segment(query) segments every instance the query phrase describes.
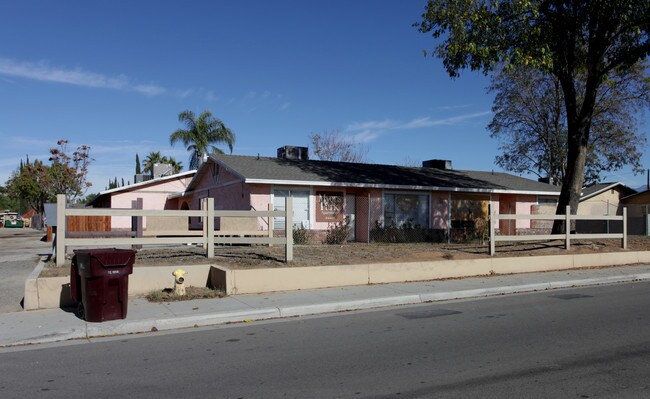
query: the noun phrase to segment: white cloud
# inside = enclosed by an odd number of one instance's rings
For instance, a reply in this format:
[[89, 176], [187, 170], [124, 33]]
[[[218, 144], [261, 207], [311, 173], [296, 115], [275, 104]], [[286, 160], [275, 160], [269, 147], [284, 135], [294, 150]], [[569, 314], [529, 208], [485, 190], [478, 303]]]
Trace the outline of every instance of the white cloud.
[[355, 134], [350, 137], [353, 142], [363, 144], [361, 143], [366, 143], [371, 142], [378, 138], [379, 137], [379, 133], [371, 130], [365, 130], [363, 131]]
[[186, 98], [196, 93], [194, 89], [188, 89], [186, 90], [180, 90], [176, 92], [176, 95], [181, 98]]
[[391, 120], [385, 120], [381, 121], [376, 121], [356, 122], [351, 124], [347, 126], [346, 131], [355, 131], [373, 129], [375, 130], [380, 129], [394, 129], [397, 125], [397, 123]]
[[153, 85], [135, 85], [134, 90], [142, 94], [150, 96], [160, 95], [166, 91], [165, 89], [159, 86]]
[[53, 67], [42, 61], [37, 63], [16, 61], [12, 59], [0, 58], [0, 75], [16, 77], [27, 79], [49, 82], [68, 84], [84, 87], [130, 91], [134, 91], [146, 95], [152, 96], [164, 93], [165, 89], [159, 86], [154, 85], [134, 84], [124, 75], [110, 76], [85, 70], [81, 68], [67, 69], [63, 68]]
[[470, 104], [467, 104], [463, 105], [454, 105], [442, 106], [436, 108], [439, 110], [451, 110], [462, 109], [467, 108], [471, 106]]
[[388, 119], [384, 120], [360, 122], [356, 122], [348, 125], [345, 130], [351, 132], [369, 130], [403, 130], [416, 129], [437, 126], [447, 126], [459, 124], [468, 120], [484, 116], [491, 114], [490, 110], [482, 112], [468, 114], [445, 118], [435, 119], [428, 117], [416, 118], [406, 122], [401, 122]]
[[468, 120], [484, 116], [491, 114], [492, 113], [488, 111], [462, 115], [446, 118], [437, 119], [433, 119], [429, 117], [419, 118], [414, 119], [404, 124], [398, 126], [397, 129], [414, 129], [430, 127], [437, 126], [450, 126], [459, 124]]
[[210, 90], [206, 92], [205, 97], [206, 100], [211, 102], [214, 101], [218, 100], [218, 98], [214, 92]]
[[400, 130], [410, 130], [440, 126], [452, 126], [461, 124], [469, 120], [491, 114], [491, 111], [485, 111], [444, 118], [435, 119], [430, 117], [425, 117], [417, 118], [404, 122], [389, 119], [379, 120], [373, 120], [362, 122], [357, 122], [349, 124], [344, 131], [353, 135], [356, 141], [365, 143], [375, 140], [381, 135], [389, 131]]

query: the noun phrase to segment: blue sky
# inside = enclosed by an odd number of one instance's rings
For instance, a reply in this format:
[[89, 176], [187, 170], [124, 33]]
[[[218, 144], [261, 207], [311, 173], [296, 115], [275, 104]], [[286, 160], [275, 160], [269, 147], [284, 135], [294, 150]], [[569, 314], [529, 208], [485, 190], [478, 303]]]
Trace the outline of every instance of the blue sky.
[[[367, 146], [369, 162], [413, 165], [427, 159], [451, 159], [455, 169], [501, 170], [493, 164], [500, 144], [489, 137], [486, 127], [491, 119], [492, 96], [485, 93], [487, 77], [466, 71], [460, 78], [451, 81], [438, 60], [423, 57], [423, 50], [432, 47], [432, 39], [414, 29], [426, 1], [245, 1], [115, 1], [105, 2], [0, 1], [0, 135], [4, 150], [0, 162], [0, 182], [4, 183], [23, 157], [47, 159], [49, 150], [60, 138], [69, 139], [71, 146], [90, 145], [93, 161], [88, 178], [94, 184], [89, 193], [104, 190], [110, 178], [133, 180], [136, 152], [142, 160], [150, 151], [160, 151], [189, 165], [189, 155], [182, 145], [169, 146], [169, 135], [181, 126], [176, 118], [182, 110], [211, 111], [236, 133], [234, 154], [272, 156], [283, 145], [309, 146], [309, 134], [334, 130]], [[608, 181], [620, 181], [637, 188], [647, 179], [625, 170], [607, 175]], [[643, 156], [644, 167], [650, 167], [648, 155]]]

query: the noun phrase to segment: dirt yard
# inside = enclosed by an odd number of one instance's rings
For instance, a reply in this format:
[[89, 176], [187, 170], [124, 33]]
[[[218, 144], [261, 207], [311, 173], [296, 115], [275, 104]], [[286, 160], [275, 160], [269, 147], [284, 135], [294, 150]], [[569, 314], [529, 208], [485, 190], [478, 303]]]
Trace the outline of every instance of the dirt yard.
[[[457, 259], [480, 258], [489, 257], [489, 244], [434, 244], [430, 243], [412, 244], [372, 244], [353, 243], [342, 245], [306, 245], [294, 247], [294, 260], [290, 266], [310, 266], [352, 264], [381, 263]], [[565, 250], [563, 241], [557, 241], [541, 243], [518, 243], [497, 245], [495, 256], [500, 257], [549, 255], [623, 251], [620, 240], [606, 240], [572, 240], [570, 252]], [[284, 247], [246, 246], [222, 246], [215, 249], [215, 259], [211, 262], [234, 268], [287, 267], [284, 261]], [[158, 264], [206, 263], [202, 248], [175, 249], [144, 249], [138, 252], [136, 265]], [[628, 251], [650, 250], [650, 237], [636, 237], [628, 237]]]
[[[478, 243], [456, 244], [425, 243], [417, 244], [373, 244], [354, 243], [342, 245], [303, 245], [294, 247], [294, 261], [289, 264], [284, 262], [284, 246], [271, 247], [261, 246], [216, 246], [215, 251], [215, 259], [206, 259], [202, 247], [145, 248], [138, 251], [135, 266], [183, 265], [208, 263], [243, 269], [279, 267], [402, 262], [481, 258], [489, 257], [489, 244], [482, 245]], [[606, 240], [572, 240], [570, 252], [565, 250], [563, 241], [527, 243], [498, 243], [495, 257], [554, 255], [624, 251], [621, 247], [621, 239], [608, 239]], [[628, 240], [628, 251], [650, 251], [650, 237], [630, 236]], [[69, 263], [63, 268], [56, 268], [51, 261], [41, 276], [68, 275]]]

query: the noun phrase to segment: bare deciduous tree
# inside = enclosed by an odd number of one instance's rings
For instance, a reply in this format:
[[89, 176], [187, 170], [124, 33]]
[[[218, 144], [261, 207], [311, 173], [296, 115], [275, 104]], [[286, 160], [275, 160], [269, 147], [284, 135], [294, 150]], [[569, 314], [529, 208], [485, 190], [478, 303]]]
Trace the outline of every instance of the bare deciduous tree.
[[310, 139], [314, 155], [321, 160], [360, 163], [366, 161], [366, 156], [368, 152], [368, 148], [362, 144], [343, 136], [335, 129], [330, 131], [326, 131], [321, 134], [310, 134]]

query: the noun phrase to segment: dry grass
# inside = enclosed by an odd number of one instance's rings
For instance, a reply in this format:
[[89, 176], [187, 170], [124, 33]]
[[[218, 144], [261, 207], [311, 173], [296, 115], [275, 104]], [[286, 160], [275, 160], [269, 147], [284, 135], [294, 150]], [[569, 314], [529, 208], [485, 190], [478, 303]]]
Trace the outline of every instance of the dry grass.
[[[379, 244], [350, 243], [341, 245], [298, 245], [294, 247], [294, 261], [289, 264], [284, 262], [284, 246], [216, 246], [214, 259], [207, 259], [202, 247], [145, 248], [137, 252], [135, 267], [175, 265], [212, 264], [238, 269], [270, 268], [300, 266], [315, 266], [380, 263], [414, 262], [488, 258], [489, 244], [471, 243], [451, 244], [439, 243]], [[570, 251], [564, 250], [564, 241], [507, 243], [498, 243], [495, 257], [517, 257], [590, 253], [619, 252], [623, 250], [619, 239], [601, 240], [572, 240]], [[650, 251], [650, 237], [638, 236], [629, 236], [628, 241], [628, 251]], [[48, 263], [41, 274], [42, 277], [55, 276], [68, 276], [70, 267], [68, 259], [67, 265], [58, 269], [52, 261]]]
[[200, 299], [206, 299], [221, 298], [227, 295], [221, 290], [214, 290], [207, 287], [196, 287], [190, 286], [186, 288], [186, 295], [182, 296], [176, 295], [172, 289], [153, 290], [144, 297], [151, 302], [169, 302], [189, 300]]

